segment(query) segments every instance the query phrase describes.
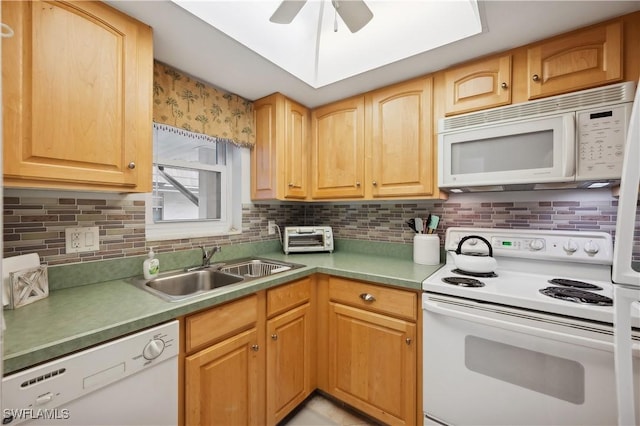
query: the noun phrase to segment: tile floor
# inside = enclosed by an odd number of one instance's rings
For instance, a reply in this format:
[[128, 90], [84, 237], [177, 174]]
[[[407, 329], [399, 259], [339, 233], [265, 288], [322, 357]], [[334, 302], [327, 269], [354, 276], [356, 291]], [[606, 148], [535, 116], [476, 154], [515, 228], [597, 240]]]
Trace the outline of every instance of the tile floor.
[[289, 419], [284, 421], [280, 426], [366, 426], [376, 425], [376, 423], [368, 419], [358, 416], [358, 414], [346, 410], [342, 407], [319, 394], [314, 394], [294, 416]]

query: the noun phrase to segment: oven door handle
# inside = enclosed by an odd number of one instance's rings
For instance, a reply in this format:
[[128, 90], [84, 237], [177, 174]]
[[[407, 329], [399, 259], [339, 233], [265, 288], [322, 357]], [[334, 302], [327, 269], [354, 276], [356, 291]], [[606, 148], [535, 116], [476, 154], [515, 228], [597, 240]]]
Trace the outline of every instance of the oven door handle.
[[[606, 342], [581, 336], [577, 336], [569, 334], [518, 324], [461, 311], [442, 306], [437, 302], [430, 300], [423, 300], [423, 309], [439, 314], [503, 329], [558, 341], [592, 348], [605, 351], [614, 352], [614, 344], [611, 342]], [[634, 343], [631, 345], [634, 356], [640, 357], [640, 343]], [[428, 323], [423, 326], [428, 328]]]

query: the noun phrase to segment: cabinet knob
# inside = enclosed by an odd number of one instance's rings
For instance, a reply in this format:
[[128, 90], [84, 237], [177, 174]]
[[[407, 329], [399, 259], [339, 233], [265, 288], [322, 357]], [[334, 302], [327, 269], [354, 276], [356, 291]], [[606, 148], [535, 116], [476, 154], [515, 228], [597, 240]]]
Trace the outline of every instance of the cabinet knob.
[[255, 344], [251, 346], [251, 350], [253, 350], [255, 352], [259, 351], [259, 345]]
[[294, 187], [294, 184], [293, 183], [289, 183], [288, 185], [290, 188]]
[[278, 335], [276, 334], [272, 334], [271, 337], [273, 341], [278, 340]]
[[537, 74], [535, 74], [532, 76], [532, 80], [537, 82], [538, 80], [539, 82], [540, 78]]
[[374, 180], [372, 183], [373, 186], [377, 186], [377, 181]]
[[501, 84], [501, 88], [503, 89], [507, 89], [508, 87], [507, 83], [506, 82], [502, 82]]
[[377, 299], [374, 296], [368, 293], [363, 293], [359, 296], [363, 301], [368, 302], [373, 302]]
[[411, 345], [412, 341], [413, 340], [409, 337], [408, 336], [405, 340], [405, 341], [407, 345]]
[[128, 168], [131, 169], [135, 169], [136, 165], [135, 162], [131, 162], [128, 164]]
[[356, 186], [358, 187], [362, 186], [361, 185], [360, 181], [356, 181]]

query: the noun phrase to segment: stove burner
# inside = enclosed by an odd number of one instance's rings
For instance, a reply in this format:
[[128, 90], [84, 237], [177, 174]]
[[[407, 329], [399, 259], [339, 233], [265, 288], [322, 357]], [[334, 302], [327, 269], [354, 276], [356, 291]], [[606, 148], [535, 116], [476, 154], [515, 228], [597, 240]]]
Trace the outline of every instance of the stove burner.
[[559, 299], [587, 305], [606, 306], [613, 306], [613, 299], [592, 292], [574, 288], [558, 287], [547, 287], [547, 288], [539, 290], [542, 294]]
[[555, 278], [548, 281], [548, 283], [560, 286], [576, 288], [587, 290], [602, 290], [602, 287], [592, 284], [580, 281], [578, 281], [567, 279]]
[[441, 280], [448, 284], [457, 285], [463, 287], [482, 287], [486, 284], [478, 280], [472, 278], [458, 277], [446, 277]]
[[452, 273], [474, 277], [487, 278], [491, 278], [499, 276], [494, 272], [470, 272], [462, 270], [458, 268], [451, 270]]

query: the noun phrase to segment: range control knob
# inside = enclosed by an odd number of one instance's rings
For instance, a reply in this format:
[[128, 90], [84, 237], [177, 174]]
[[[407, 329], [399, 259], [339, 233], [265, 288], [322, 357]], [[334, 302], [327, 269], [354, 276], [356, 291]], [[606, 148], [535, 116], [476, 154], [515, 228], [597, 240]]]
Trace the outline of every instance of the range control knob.
[[578, 250], [578, 246], [576, 242], [570, 239], [563, 245], [563, 250], [569, 254], [571, 254], [577, 251]]
[[156, 338], [147, 343], [143, 350], [143, 357], [148, 360], [152, 360], [156, 358], [161, 355], [164, 349], [165, 345], [164, 341]]
[[544, 240], [540, 239], [533, 239], [535, 240], [531, 240], [529, 244], [529, 248], [534, 251], [538, 251], [544, 248]]
[[590, 255], [594, 255], [598, 253], [599, 251], [599, 245], [595, 242], [591, 240], [585, 244], [584, 249], [585, 252]]

